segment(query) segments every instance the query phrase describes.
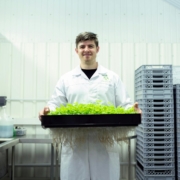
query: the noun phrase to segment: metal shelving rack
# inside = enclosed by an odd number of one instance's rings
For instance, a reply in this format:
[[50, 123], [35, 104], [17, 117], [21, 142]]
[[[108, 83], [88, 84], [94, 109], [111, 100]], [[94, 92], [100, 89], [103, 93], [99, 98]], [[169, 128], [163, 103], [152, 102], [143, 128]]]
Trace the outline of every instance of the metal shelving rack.
[[175, 124], [175, 148], [176, 154], [175, 152], [176, 158], [176, 168], [177, 166], [176, 170], [177, 180], [180, 180], [180, 84], [176, 84], [175, 86], [174, 84], [174, 108]]
[[142, 124], [136, 128], [137, 139], [136, 150], [136, 159], [137, 163], [136, 168], [136, 178], [139, 180], [157, 180], [161, 179], [166, 180], [175, 180], [175, 166], [174, 143], [174, 108], [173, 93], [172, 70], [172, 65], [144, 65], [135, 70], [135, 101], [139, 103], [139, 106], [142, 110]]

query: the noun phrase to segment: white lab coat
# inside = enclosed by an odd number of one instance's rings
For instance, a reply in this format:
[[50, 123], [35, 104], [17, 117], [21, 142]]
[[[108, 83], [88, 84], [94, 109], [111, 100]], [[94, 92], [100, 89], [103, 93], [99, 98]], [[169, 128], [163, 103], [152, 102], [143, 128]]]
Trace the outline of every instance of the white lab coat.
[[[57, 84], [54, 92], [51, 99], [48, 103], [49, 108], [52, 110], [61, 105], [59, 104], [76, 103], [74, 102], [83, 103], [94, 103], [98, 100], [102, 100], [102, 104], [108, 105], [109, 102], [116, 106], [130, 107], [132, 104], [124, 86], [120, 79], [118, 75], [100, 65], [99, 64], [96, 71], [90, 79], [86, 76], [79, 66], [73, 70], [67, 73], [61, 77]], [[106, 147], [98, 141], [95, 135], [89, 135], [85, 143], [79, 147], [75, 147], [73, 148], [65, 146], [62, 147], [61, 158], [61, 180], [119, 180], [120, 172], [119, 157], [119, 153], [118, 146], [110, 147]]]

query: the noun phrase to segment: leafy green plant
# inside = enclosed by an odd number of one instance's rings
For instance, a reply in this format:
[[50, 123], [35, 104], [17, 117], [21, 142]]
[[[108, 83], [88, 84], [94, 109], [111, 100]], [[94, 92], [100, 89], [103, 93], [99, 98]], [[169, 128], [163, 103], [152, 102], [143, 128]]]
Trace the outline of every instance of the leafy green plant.
[[70, 104], [69, 103], [65, 106], [61, 105], [61, 106], [56, 108], [55, 110], [50, 112], [48, 115], [82, 115], [99, 114], [133, 114], [137, 113], [135, 112], [133, 107], [126, 109], [123, 107], [115, 107], [115, 106], [111, 104], [107, 105], [102, 105], [99, 100], [94, 104], [82, 104], [78, 103]]

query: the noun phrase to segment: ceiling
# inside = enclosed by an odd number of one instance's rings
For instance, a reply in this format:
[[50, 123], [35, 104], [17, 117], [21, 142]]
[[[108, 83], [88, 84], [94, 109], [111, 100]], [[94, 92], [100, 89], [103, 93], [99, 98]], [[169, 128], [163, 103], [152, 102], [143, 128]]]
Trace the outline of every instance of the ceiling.
[[170, 4], [179, 9], [180, 11], [180, 0], [163, 0]]

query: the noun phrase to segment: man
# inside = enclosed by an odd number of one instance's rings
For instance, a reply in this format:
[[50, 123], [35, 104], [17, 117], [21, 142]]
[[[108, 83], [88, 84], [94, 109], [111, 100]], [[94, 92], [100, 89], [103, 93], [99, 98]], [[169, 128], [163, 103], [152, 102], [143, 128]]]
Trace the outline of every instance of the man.
[[[79, 57], [80, 61], [80, 65], [73, 70], [67, 73], [61, 77], [57, 84], [54, 92], [51, 99], [46, 107], [39, 113], [39, 117], [58, 107], [62, 104], [65, 105], [68, 103], [72, 104], [76, 102], [85, 104], [90, 103], [94, 103], [98, 100], [101, 100], [102, 104], [108, 105], [109, 102], [116, 106], [122, 106], [126, 108], [131, 107], [132, 104], [124, 86], [120, 79], [118, 75], [111, 71], [105, 68], [98, 64], [96, 60], [96, 56], [99, 51], [98, 39], [96, 34], [90, 32], [86, 32], [78, 35], [76, 39], [76, 46], [75, 50]], [[118, 150], [115, 146], [111, 148], [106, 147], [100, 143], [94, 134], [89, 134], [85, 143], [80, 147], [76, 147], [72, 148], [64, 145], [62, 147], [61, 158], [61, 180], [119, 180], [120, 175], [119, 154]], [[135, 103], [134, 108], [137, 112], [141, 113], [137, 103]]]

